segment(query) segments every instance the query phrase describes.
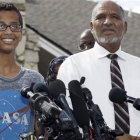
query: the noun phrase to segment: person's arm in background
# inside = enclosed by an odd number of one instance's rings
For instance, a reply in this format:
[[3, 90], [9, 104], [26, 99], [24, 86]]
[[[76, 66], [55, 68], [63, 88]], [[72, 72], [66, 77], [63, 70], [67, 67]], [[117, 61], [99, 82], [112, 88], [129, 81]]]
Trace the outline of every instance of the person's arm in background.
[[[37, 138], [38, 140], [39, 134], [39, 129], [38, 124], [38, 120], [35, 120], [35, 135]], [[44, 127], [44, 132], [45, 136], [44, 134], [45, 140], [48, 140], [46, 127]]]

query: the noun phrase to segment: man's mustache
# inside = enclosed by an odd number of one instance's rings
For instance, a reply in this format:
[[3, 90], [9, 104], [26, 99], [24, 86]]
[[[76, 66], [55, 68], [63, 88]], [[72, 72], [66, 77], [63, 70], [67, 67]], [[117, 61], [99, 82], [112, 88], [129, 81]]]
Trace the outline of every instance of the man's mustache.
[[108, 30], [116, 32], [116, 30], [112, 27], [108, 27], [104, 26], [103, 28], [102, 26], [101, 32], [108, 31]]

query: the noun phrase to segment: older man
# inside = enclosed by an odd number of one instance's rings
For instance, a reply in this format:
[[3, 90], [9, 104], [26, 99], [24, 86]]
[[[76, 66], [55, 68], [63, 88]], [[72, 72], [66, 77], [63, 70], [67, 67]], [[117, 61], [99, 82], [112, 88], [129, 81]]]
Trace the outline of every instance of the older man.
[[140, 87], [139, 89], [140, 81], [140, 59], [136, 57], [122, 51], [121, 48], [121, 41], [127, 30], [127, 22], [125, 21], [124, 12], [121, 6], [120, 6], [114, 2], [110, 1], [105, 1], [98, 4], [93, 10], [91, 23], [90, 23], [93, 35], [96, 41], [94, 46], [95, 47], [87, 51], [79, 53], [69, 57], [61, 66], [58, 75], [58, 79], [61, 79], [67, 86], [70, 81], [75, 79], [79, 81], [82, 76], [86, 77], [86, 80], [82, 87], [86, 87], [90, 89], [92, 93], [94, 103], [98, 104], [103, 114], [103, 116], [108, 126], [112, 129], [118, 129], [124, 132], [126, 135], [117, 137], [117, 140], [134, 140], [137, 135], [139, 134], [140, 126], [139, 122], [140, 120], [140, 112], [135, 109], [132, 105], [125, 102], [120, 104], [116, 104], [111, 102], [108, 97], [109, 92], [112, 88], [117, 87], [121, 89], [126, 90], [128, 95], [136, 98], [140, 97]]

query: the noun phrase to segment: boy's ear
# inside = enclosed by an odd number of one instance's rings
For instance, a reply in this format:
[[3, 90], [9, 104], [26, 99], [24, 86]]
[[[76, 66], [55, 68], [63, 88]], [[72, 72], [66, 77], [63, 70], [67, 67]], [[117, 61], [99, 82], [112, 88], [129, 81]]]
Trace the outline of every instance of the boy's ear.
[[126, 34], [127, 30], [127, 22], [125, 20], [124, 27], [124, 34]]

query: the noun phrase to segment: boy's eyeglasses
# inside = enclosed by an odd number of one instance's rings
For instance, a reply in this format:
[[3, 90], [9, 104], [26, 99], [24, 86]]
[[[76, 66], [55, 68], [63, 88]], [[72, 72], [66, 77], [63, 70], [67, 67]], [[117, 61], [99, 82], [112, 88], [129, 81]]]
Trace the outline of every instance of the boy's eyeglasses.
[[0, 31], [5, 31], [7, 28], [8, 26], [10, 28], [12, 32], [20, 32], [22, 28], [21, 29], [21, 25], [17, 24], [5, 25], [7, 24], [0, 24]]

